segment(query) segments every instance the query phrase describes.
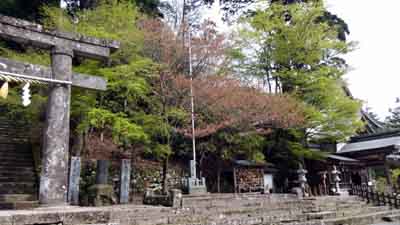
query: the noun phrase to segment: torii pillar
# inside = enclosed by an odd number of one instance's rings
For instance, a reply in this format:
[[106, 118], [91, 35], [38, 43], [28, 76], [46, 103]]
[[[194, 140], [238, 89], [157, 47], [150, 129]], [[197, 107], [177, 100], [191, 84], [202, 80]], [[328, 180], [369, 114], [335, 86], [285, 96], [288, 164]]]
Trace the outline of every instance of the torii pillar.
[[[46, 121], [43, 140], [42, 170], [41, 171], [39, 191], [39, 200], [41, 204], [48, 205], [58, 205], [67, 202], [68, 167], [69, 155], [70, 119], [70, 103], [71, 89], [70, 85], [53, 85], [50, 90], [47, 108]], [[51, 49], [51, 66], [54, 79], [70, 81], [72, 72], [72, 64], [73, 52], [71, 48], [63, 46], [56, 46]]]
[[[26, 44], [30, 44], [43, 49], [50, 50], [51, 54], [51, 72], [46, 72], [52, 79], [64, 81], [72, 81], [72, 85], [79, 83], [75, 86], [94, 87], [99, 85], [93, 83], [97, 79], [84, 75], [77, 75], [72, 73], [72, 57], [77, 56], [95, 59], [108, 59], [111, 50], [115, 50], [119, 48], [119, 43], [114, 41], [109, 41], [86, 37], [80, 35], [45, 29], [40, 25], [17, 19], [10, 17], [0, 15], [0, 38]], [[43, 140], [43, 155], [42, 168], [40, 180], [39, 201], [42, 205], [49, 206], [67, 205], [68, 175], [70, 115], [70, 109], [71, 85], [52, 84], [50, 88], [47, 110], [47, 117]], [[44, 75], [38, 75], [30, 68], [24, 68], [31, 71], [39, 77]], [[12, 69], [8, 68], [12, 73]]]

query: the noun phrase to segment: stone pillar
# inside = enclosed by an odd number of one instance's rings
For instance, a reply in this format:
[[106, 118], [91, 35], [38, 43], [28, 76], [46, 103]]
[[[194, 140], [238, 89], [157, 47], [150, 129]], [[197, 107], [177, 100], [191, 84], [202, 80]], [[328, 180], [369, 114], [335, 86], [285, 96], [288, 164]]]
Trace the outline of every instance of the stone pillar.
[[195, 178], [197, 177], [196, 172], [196, 165], [194, 160], [190, 160], [190, 177]]
[[96, 184], [107, 184], [108, 182], [108, 176], [109, 162], [106, 160], [97, 160], [96, 178]]
[[173, 189], [169, 191], [169, 195], [171, 203], [170, 203], [173, 208], [181, 208], [182, 206], [182, 191], [178, 189]]
[[307, 194], [307, 186], [306, 188], [307, 180], [306, 175], [308, 171], [304, 169], [303, 168], [302, 164], [299, 164], [299, 169], [297, 171], [298, 176], [298, 180], [300, 187], [301, 193], [302, 191], [302, 196], [300, 197], [305, 197]]
[[339, 176], [340, 172], [339, 169], [338, 171], [335, 165], [333, 167], [332, 173], [331, 171], [332, 175], [333, 182], [332, 184], [335, 196], [336, 195], [340, 195], [340, 182], [341, 180]]
[[68, 195], [68, 202], [72, 205], [79, 205], [79, 186], [81, 167], [81, 161], [80, 157], [71, 157], [69, 180]]
[[[39, 200], [42, 205], [64, 205], [67, 201], [68, 164], [69, 149], [70, 111], [70, 97], [71, 87], [68, 85], [58, 85], [56, 84], [51, 86], [49, 96], [47, 109], [46, 122], [43, 141], [43, 151], [42, 168], [40, 180]], [[73, 53], [71, 48], [57, 46], [52, 48], [51, 55], [52, 73], [54, 79], [70, 81], [72, 72], [72, 61]]]
[[120, 204], [125, 204], [129, 203], [130, 184], [131, 168], [131, 160], [127, 159], [123, 159], [121, 163], [120, 182]]

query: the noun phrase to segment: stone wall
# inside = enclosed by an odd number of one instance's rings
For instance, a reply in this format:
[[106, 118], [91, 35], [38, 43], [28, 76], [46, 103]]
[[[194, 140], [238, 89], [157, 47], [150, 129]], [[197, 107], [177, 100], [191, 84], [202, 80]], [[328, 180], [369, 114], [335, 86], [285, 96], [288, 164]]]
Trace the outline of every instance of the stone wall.
[[[144, 193], [145, 189], [151, 187], [151, 188], [160, 189], [162, 182], [162, 164], [159, 162], [147, 160], [136, 160], [132, 165], [132, 170], [133, 170], [131, 179], [132, 183], [133, 193], [141, 194]], [[168, 189], [181, 189], [181, 181], [184, 176], [188, 175], [187, 168], [179, 162], [170, 162], [168, 170]]]

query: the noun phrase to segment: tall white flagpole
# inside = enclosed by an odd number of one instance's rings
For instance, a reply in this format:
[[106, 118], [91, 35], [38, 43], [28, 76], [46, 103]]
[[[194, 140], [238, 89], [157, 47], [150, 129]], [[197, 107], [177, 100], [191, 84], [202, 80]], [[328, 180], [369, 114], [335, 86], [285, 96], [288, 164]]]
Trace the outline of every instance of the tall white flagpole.
[[195, 129], [195, 124], [194, 103], [194, 97], [193, 82], [193, 78], [192, 57], [192, 52], [191, 37], [192, 39], [191, 30], [191, 23], [190, 16], [191, 12], [192, 4], [191, 0], [188, 1], [189, 4], [188, 19], [187, 18], [188, 24], [188, 41], [189, 61], [189, 67], [190, 87], [191, 108], [191, 115], [192, 135], [192, 141], [193, 161], [193, 172], [192, 176], [197, 179], [196, 166], [196, 150]]

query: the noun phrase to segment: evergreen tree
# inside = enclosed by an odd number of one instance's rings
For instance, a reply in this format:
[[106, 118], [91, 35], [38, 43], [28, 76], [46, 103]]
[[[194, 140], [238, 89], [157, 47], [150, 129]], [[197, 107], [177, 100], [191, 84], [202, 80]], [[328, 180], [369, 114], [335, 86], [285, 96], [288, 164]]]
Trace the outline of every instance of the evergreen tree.
[[400, 98], [396, 98], [396, 106], [392, 108], [389, 109], [390, 115], [385, 118], [385, 122], [387, 127], [390, 129], [400, 129]]

